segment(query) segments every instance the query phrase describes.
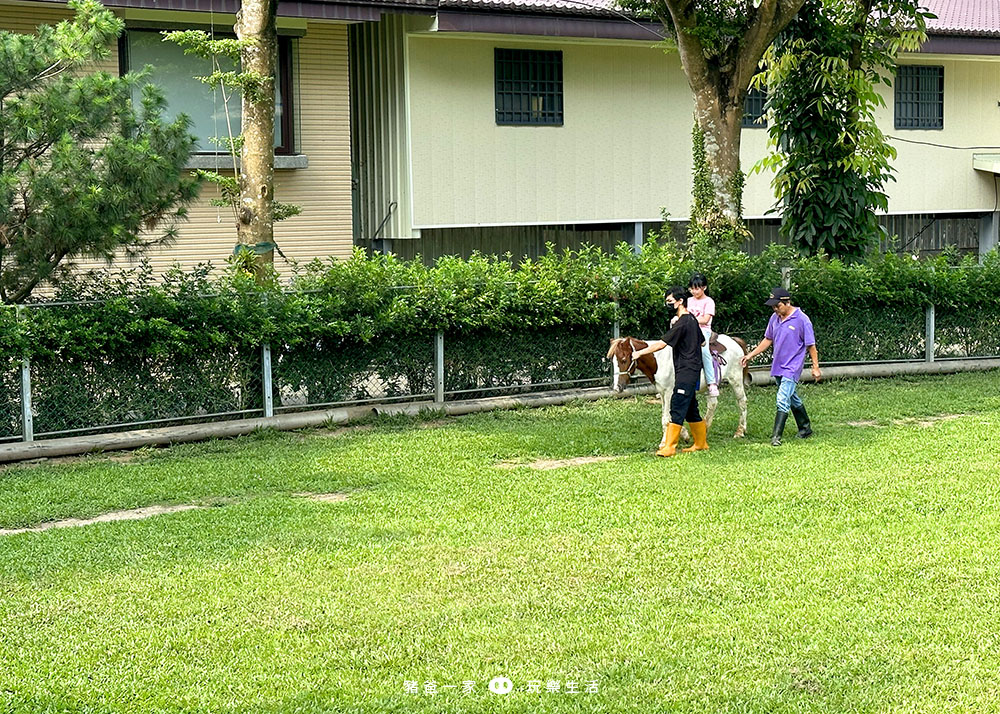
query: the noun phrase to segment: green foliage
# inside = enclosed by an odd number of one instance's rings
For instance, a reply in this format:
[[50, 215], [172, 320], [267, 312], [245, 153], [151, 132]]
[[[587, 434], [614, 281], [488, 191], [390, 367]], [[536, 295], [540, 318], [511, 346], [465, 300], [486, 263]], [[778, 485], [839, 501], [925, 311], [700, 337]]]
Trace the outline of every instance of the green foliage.
[[22, 309], [19, 320], [12, 309], [0, 310], [0, 355], [15, 359], [24, 355], [48, 358], [131, 352], [188, 356], [249, 348], [266, 342], [294, 346], [350, 339], [361, 344], [444, 330], [450, 333], [506, 332], [511, 334], [556, 327], [589, 328], [609, 325], [617, 317], [626, 330], [651, 334], [665, 325], [663, 294], [671, 285], [684, 285], [695, 270], [708, 275], [711, 293], [719, 303], [718, 324], [733, 332], [759, 325], [769, 316], [762, 302], [770, 288], [780, 283], [781, 267], [792, 267], [794, 299], [818, 321], [836, 321], [864, 307], [919, 309], [933, 303], [940, 308], [991, 309], [1000, 299], [1000, 258], [993, 252], [980, 267], [973, 258], [946, 254], [930, 260], [887, 254], [852, 263], [824, 256], [797, 257], [791, 248], [775, 245], [758, 256], [701, 244], [680, 249], [673, 243], [649, 240], [638, 255], [624, 244], [610, 256], [595, 248], [550, 253], [515, 266], [505, 260], [475, 254], [470, 260], [442, 257], [435, 265], [357, 250], [349, 260], [312, 263], [300, 269], [290, 285], [281, 285], [273, 271], [261, 280], [237, 261], [219, 276], [207, 264], [187, 273], [175, 268], [156, 281], [148, 264], [112, 276], [92, 274], [61, 282], [58, 300], [89, 302], [69, 308]]
[[[734, 2], [730, 0], [698, 0], [686, 11], [696, 13], [695, 26], [688, 32], [699, 39], [707, 58], [712, 59], [735, 55], [745, 41], [748, 29], [754, 21], [759, 8], [760, 2]], [[618, 6], [632, 12], [641, 17], [662, 22], [669, 32], [677, 33], [669, 12], [665, 0], [618, 0]]]
[[[713, 186], [705, 152], [705, 134], [696, 122], [692, 130], [693, 185], [691, 221], [688, 228], [687, 239], [690, 246], [706, 246], [718, 249], [737, 249], [750, 235], [742, 220], [732, 220], [723, 213]], [[742, 197], [745, 178], [740, 170], [730, 180], [730, 190], [736, 201], [736, 214], [742, 216]]]
[[877, 245], [882, 233], [875, 212], [888, 210], [888, 199], [884, 185], [894, 179], [891, 163], [897, 154], [876, 124], [875, 112], [886, 105], [875, 86], [889, 83], [897, 52], [917, 49], [924, 38], [925, 12], [918, 10], [916, 0], [810, 0], [765, 55], [765, 71], [756, 78], [757, 86], [768, 89], [768, 108], [771, 116], [770, 139], [776, 151], [757, 164], [756, 170], [775, 169], [773, 185], [782, 210], [782, 232], [805, 253], [825, 252], [855, 259]]
[[301, 269], [291, 284], [282, 284], [269, 264], [260, 265], [250, 249], [237, 253], [221, 276], [204, 265], [190, 272], [175, 270], [155, 281], [148, 264], [119, 275], [92, 275], [62, 282], [57, 297], [66, 303], [0, 308], [0, 409], [0, 437], [17, 433], [18, 366], [25, 355], [31, 359], [37, 433], [262, 409], [261, 344], [271, 345], [275, 402], [314, 405], [374, 398], [412, 398], [433, 391], [433, 333], [445, 332], [447, 388], [491, 395], [542, 382], [601, 379], [607, 375], [602, 359], [616, 318], [622, 334], [658, 337], [670, 321], [662, 296], [671, 285], [686, 285], [692, 271], [705, 272], [718, 307], [716, 328], [751, 341], [760, 337], [771, 311], [762, 304], [770, 288], [780, 283], [782, 267], [792, 267], [792, 295], [814, 320], [823, 360], [921, 358], [924, 306], [937, 305], [939, 355], [1000, 355], [1000, 258], [992, 253], [982, 267], [949, 253], [929, 262], [889, 254], [853, 264], [823, 256], [800, 258], [789, 247], [773, 246], [759, 257], [702, 243], [678, 248], [674, 242], [649, 241], [638, 255], [623, 243], [611, 256], [593, 248], [548, 254], [520, 265], [478, 255], [467, 261], [446, 257], [431, 265], [357, 251], [350, 260], [313, 263]]
[[142, 77], [132, 74], [118, 78], [104, 72], [80, 74], [81, 67], [106, 58], [124, 24], [93, 0], [71, 2], [77, 17], [54, 26], [42, 25], [34, 35], [0, 31], [0, 287], [0, 301], [21, 303], [41, 281], [56, 281], [79, 257], [110, 259], [117, 253], [137, 254], [156, 243], [174, 239], [176, 225], [197, 193], [197, 180], [183, 169], [195, 142], [187, 130], [187, 118], [165, 123], [163, 98], [152, 86], [144, 88], [141, 106], [133, 106], [133, 89]]

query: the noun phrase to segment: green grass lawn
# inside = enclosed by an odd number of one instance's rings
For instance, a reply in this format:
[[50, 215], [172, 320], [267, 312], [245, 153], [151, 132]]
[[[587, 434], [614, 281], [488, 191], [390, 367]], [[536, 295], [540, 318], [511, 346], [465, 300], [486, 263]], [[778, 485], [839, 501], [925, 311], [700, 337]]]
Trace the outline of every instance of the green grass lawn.
[[[659, 407], [633, 398], [554, 408], [486, 414], [433, 423], [396, 422], [340, 433], [277, 434], [140, 452], [125, 460], [96, 456], [65, 463], [9, 467], [0, 472], [0, 529], [155, 504], [202, 504], [209, 507], [154, 518], [0, 537], [0, 712], [1000, 712], [1000, 375], [993, 373], [874, 382], [844, 381], [802, 388], [817, 436], [771, 448], [774, 388], [751, 390], [749, 439], [735, 442], [736, 408], [725, 391], [708, 452], [658, 460]], [[548, 470], [532, 469], [531, 461], [597, 455], [615, 459]], [[512, 694], [490, 694], [486, 682], [499, 675], [514, 681]], [[297, 493], [348, 493], [344, 502], [322, 504]], [[453, 688], [424, 693], [426, 681]], [[524, 691], [531, 680], [541, 681], [541, 692]], [[559, 681], [560, 693], [545, 691], [548, 680]]]

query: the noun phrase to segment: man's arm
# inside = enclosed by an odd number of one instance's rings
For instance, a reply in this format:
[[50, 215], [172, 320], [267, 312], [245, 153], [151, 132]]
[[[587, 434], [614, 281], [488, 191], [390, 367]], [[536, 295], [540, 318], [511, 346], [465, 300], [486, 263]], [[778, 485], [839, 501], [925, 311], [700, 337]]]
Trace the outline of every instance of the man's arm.
[[642, 349], [633, 351], [632, 356], [633, 361], [637, 360], [644, 355], [654, 353], [662, 349], [667, 346], [665, 341], [660, 340], [647, 342], [647, 347]]
[[773, 341], [765, 337], [760, 342], [753, 350], [741, 358], [741, 364], [744, 368], [753, 359], [760, 354], [764, 352], [771, 347]]
[[811, 372], [813, 379], [818, 382], [822, 379], [822, 374], [819, 365], [817, 345], [813, 344], [808, 346], [807, 351], [810, 357], [812, 363]]

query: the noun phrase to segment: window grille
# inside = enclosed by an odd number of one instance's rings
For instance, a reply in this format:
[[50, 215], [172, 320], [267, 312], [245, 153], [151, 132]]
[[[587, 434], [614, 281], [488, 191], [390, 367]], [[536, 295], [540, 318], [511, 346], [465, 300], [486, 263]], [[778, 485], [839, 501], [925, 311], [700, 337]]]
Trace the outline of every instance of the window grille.
[[563, 91], [562, 52], [495, 48], [495, 99], [496, 123], [500, 125], [563, 125]]
[[766, 91], [754, 88], [751, 88], [746, 96], [744, 104], [744, 114], [742, 119], [741, 126], [745, 128], [766, 128], [767, 124], [765, 116], [765, 106], [767, 99], [767, 95]]
[[943, 129], [944, 68], [939, 66], [901, 65], [897, 69], [895, 85], [895, 129]]

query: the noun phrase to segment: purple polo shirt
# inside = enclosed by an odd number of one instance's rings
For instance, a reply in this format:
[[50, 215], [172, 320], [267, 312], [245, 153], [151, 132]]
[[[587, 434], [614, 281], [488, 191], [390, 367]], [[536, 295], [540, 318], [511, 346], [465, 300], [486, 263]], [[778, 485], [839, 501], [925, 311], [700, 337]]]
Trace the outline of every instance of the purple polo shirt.
[[810, 319], [798, 308], [794, 308], [793, 312], [783, 321], [776, 312], [772, 314], [765, 333], [765, 338], [773, 342], [773, 360], [770, 374], [798, 381], [803, 367], [807, 347], [815, 344], [814, 330]]

